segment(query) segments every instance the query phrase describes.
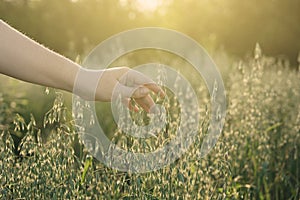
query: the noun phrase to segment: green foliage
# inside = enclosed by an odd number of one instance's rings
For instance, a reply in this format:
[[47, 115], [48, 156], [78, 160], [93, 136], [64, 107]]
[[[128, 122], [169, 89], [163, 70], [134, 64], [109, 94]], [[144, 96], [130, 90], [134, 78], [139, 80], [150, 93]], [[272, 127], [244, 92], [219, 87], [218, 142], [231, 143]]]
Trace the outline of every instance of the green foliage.
[[[300, 177], [300, 108], [299, 104], [300, 94], [299, 82], [300, 73], [286, 68], [274, 58], [263, 56], [257, 44], [254, 58], [239, 62], [228, 69], [224, 74], [228, 100], [228, 108], [225, 128], [217, 144], [207, 157], [201, 159], [196, 157], [201, 145], [201, 138], [205, 135], [208, 123], [206, 117], [202, 123], [199, 131], [200, 135], [195, 141], [194, 145], [179, 159], [170, 165], [157, 171], [142, 174], [124, 173], [106, 167], [90, 157], [79, 141], [68, 107], [64, 105], [64, 100], [61, 93], [54, 92], [56, 97], [50, 110], [46, 112], [43, 125], [39, 126], [33, 115], [28, 114], [27, 119], [15, 111], [21, 102], [11, 105], [10, 100], [4, 90], [0, 100], [1, 123], [0, 128], [0, 199], [15, 199], [19, 198], [34, 199], [279, 199], [299, 199]], [[123, 137], [121, 132], [116, 131], [113, 135], [113, 140], [125, 149], [138, 150], [135, 140]], [[25, 133], [19, 144], [15, 145], [12, 136], [19, 132]], [[149, 146], [141, 143], [137, 146], [148, 151]], [[161, 138], [161, 144], [167, 139], [168, 135]], [[134, 118], [138, 119], [138, 113]]]

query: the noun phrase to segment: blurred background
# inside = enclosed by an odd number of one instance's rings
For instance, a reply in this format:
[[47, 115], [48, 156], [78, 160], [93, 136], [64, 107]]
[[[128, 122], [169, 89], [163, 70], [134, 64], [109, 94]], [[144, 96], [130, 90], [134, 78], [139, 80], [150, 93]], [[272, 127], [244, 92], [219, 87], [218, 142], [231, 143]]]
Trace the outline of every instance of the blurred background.
[[[300, 199], [300, 84], [300, 0], [110, 0], [0, 0], [0, 18], [35, 40], [75, 61], [80, 63], [92, 49], [102, 41], [113, 35], [132, 28], [152, 26], [173, 29], [183, 33], [198, 41], [210, 54], [220, 70], [226, 88], [227, 104], [227, 112], [225, 125], [217, 144], [207, 157], [199, 159], [196, 152], [200, 149], [201, 139], [180, 159], [168, 167], [157, 172], [132, 175], [116, 173], [111, 169], [94, 165], [93, 171], [87, 171], [86, 152], [80, 145], [71, 110], [71, 93], [22, 82], [0, 74], [0, 199], [44, 199], [98, 199], [100, 195], [105, 199], [190, 199]], [[199, 116], [208, 117], [210, 99], [205, 88], [186, 61], [171, 53], [147, 50], [121, 56], [111, 66], [126, 65], [130, 67], [147, 62], [159, 62], [181, 70], [194, 87], [206, 114]], [[126, 138], [120, 131], [116, 134], [109, 103], [97, 102], [105, 107], [97, 113], [97, 117], [104, 125], [106, 133], [114, 134], [114, 141], [124, 141], [131, 149], [131, 138]], [[204, 136], [209, 128], [208, 119], [201, 122], [200, 136]], [[171, 127], [177, 127], [173, 122]], [[42, 140], [46, 145], [40, 145]], [[21, 159], [16, 159], [15, 154]]]
[[0, 18], [24, 33], [50, 48], [74, 60], [79, 55], [83, 55], [102, 41], [113, 35], [122, 31], [138, 27], [153, 26], [168, 28], [182, 32], [195, 39], [211, 53], [217, 49], [222, 49], [232, 56], [243, 57], [254, 49], [256, 41], [260, 44], [265, 54], [289, 60], [292, 65], [296, 66], [298, 53], [300, 49], [300, 10], [300, 0], [254, 0], [250, 1], [238, 0], [186, 0], [182, 1], [170, 0], [50, 0], [0, 0]]
[[[35, 40], [49, 48], [77, 62], [81, 62], [90, 51], [102, 41], [119, 32], [134, 28], [152, 26], [173, 29], [183, 33], [198, 41], [211, 55], [221, 71], [224, 81], [229, 83], [227, 78], [230, 73], [227, 69], [232, 68], [234, 62], [252, 57], [257, 42], [261, 46], [264, 56], [268, 56], [276, 63], [296, 69], [298, 67], [297, 58], [300, 47], [300, 11], [300, 0], [254, 0], [250, 1], [232, 0], [186, 0], [182, 1], [170, 0], [46, 0], [0, 0], [0, 18]], [[0, 75], [0, 93], [7, 102], [8, 107], [25, 116], [26, 120], [30, 120], [28, 113], [32, 113], [37, 119], [38, 126], [42, 126], [44, 114], [52, 107], [55, 92], [45, 95], [45, 87], [25, 83]], [[152, 54], [144, 51], [141, 55], [143, 61], [154, 62], [158, 60], [171, 66], [182, 65], [182, 61], [177, 58], [159, 52]], [[131, 67], [141, 63], [135, 59], [140, 56], [132, 56], [128, 54], [127, 58], [114, 62], [114, 66], [125, 65]], [[65, 93], [66, 104], [71, 108], [71, 94]]]

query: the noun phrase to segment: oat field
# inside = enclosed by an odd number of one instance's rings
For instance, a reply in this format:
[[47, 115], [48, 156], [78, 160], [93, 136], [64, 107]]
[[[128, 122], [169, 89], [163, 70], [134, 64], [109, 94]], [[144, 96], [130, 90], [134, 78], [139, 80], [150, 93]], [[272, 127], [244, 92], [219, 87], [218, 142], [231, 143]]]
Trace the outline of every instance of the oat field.
[[[198, 137], [192, 147], [180, 158], [165, 168], [152, 172], [140, 174], [121, 172], [108, 168], [99, 162], [89, 154], [80, 140], [73, 121], [70, 106], [66, 105], [63, 93], [51, 89], [46, 91], [56, 97], [50, 109], [42, 115], [44, 120], [38, 121], [34, 115], [29, 113], [22, 114], [18, 111], [26, 109], [25, 100], [20, 101], [5, 89], [0, 91], [0, 199], [264, 199], [269, 200], [300, 199], [300, 69], [290, 68], [286, 60], [265, 56], [261, 53], [260, 49], [256, 49], [254, 56], [235, 62], [222, 73], [224, 80], [227, 96], [227, 114], [224, 129], [214, 149], [204, 158], [198, 158], [196, 153], [200, 148], [203, 137], [207, 131], [209, 109], [202, 119]], [[136, 143], [133, 138], [122, 136], [121, 132], [116, 131], [111, 133], [112, 140], [124, 148], [141, 150], [143, 146], [135, 147]], [[166, 133], [160, 141], [167, 140], [172, 133]], [[169, 101], [167, 106], [171, 109], [177, 101]], [[135, 117], [138, 121], [141, 116], [137, 114]], [[36, 102], [26, 101], [30, 105]], [[173, 119], [172, 123], [176, 125], [177, 121]], [[205, 103], [209, 104], [208, 98]]]

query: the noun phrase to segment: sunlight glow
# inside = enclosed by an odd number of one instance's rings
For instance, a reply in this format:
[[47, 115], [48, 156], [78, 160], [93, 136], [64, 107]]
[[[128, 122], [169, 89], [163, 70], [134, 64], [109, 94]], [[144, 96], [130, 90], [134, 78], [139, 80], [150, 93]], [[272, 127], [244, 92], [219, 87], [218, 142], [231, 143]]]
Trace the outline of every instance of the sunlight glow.
[[136, 0], [136, 7], [139, 11], [144, 12], [152, 12], [156, 10], [156, 9], [162, 5], [162, 0]]

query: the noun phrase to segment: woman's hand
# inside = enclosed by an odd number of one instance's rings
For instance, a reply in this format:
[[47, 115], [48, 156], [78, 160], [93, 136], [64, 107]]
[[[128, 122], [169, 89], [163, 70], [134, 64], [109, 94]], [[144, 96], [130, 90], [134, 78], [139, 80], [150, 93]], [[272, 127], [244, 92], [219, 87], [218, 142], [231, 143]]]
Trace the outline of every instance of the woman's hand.
[[[149, 95], [151, 91], [164, 97], [163, 90], [150, 79], [143, 74], [125, 67], [121, 67], [102, 70], [90, 70], [83, 68], [76, 63], [44, 47], [11, 27], [0, 19], [0, 31], [1, 35], [0, 40], [0, 73], [25, 81], [32, 83], [65, 90], [76, 94], [84, 98], [89, 100], [108, 101], [112, 100], [113, 95], [120, 95], [129, 108], [136, 111], [139, 108], [131, 106], [130, 100], [132, 99], [146, 111], [149, 112], [154, 103], [153, 99]], [[83, 75], [83, 79], [77, 83], [78, 76]], [[94, 91], [93, 87], [98, 83], [97, 87]]]
[[148, 77], [137, 71], [126, 67], [117, 67], [103, 70], [100, 75], [100, 79], [96, 90], [96, 94], [95, 98], [99, 101], [111, 101], [114, 96], [115, 95], [119, 96], [120, 95], [124, 103], [132, 110], [137, 111], [138, 107], [136, 106], [132, 107], [131, 101], [132, 99], [147, 112], [150, 112], [151, 107], [155, 104], [150, 94], [152, 92], [162, 97], [165, 95], [162, 89], [152, 80]]

